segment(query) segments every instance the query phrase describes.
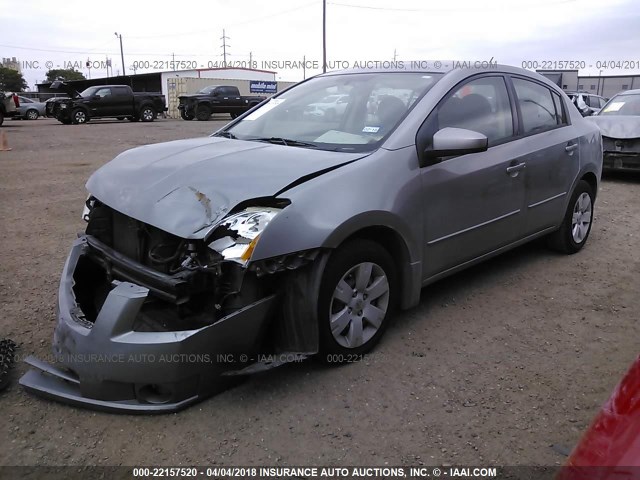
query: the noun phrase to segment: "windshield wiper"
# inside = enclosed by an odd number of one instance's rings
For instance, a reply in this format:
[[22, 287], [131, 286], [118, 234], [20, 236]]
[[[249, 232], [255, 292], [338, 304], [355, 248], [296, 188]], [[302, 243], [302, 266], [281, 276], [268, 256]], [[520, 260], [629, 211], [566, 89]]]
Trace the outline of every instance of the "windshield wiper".
[[237, 137], [232, 133], [228, 131], [223, 131], [215, 134], [214, 136], [219, 137], [223, 137], [231, 139], [237, 139]]
[[292, 139], [287, 139], [279, 137], [259, 137], [255, 138], [251, 138], [246, 140], [264, 142], [288, 146], [302, 147], [309, 148], [318, 148], [318, 145], [312, 143], [300, 141]]

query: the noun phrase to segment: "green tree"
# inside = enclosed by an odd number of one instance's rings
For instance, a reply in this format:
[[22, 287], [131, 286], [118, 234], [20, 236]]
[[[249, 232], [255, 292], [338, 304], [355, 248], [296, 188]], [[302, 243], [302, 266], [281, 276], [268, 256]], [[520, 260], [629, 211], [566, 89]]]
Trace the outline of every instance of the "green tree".
[[47, 81], [52, 82], [56, 80], [68, 81], [79, 80], [86, 80], [84, 74], [74, 69], [51, 69], [47, 72], [46, 77]]
[[15, 70], [1, 66], [0, 67], [0, 91], [13, 92], [19, 92], [23, 90], [27, 87], [27, 83], [21, 73]]

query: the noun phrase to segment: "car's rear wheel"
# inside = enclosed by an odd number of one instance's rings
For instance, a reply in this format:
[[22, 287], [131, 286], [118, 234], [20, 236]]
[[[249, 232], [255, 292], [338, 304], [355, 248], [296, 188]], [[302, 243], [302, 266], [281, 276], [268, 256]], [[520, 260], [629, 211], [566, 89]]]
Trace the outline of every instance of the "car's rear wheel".
[[154, 108], [150, 106], [146, 106], [141, 109], [139, 117], [142, 122], [151, 122], [155, 120], [157, 114]]
[[83, 124], [87, 122], [88, 121], [88, 117], [86, 113], [83, 109], [78, 108], [73, 111], [71, 115], [72, 122], [75, 124]]
[[29, 120], [34, 120], [38, 119], [39, 115], [39, 113], [38, 111], [34, 109], [31, 109], [26, 112], [26, 118]]
[[321, 359], [335, 363], [347, 362], [351, 355], [363, 354], [372, 349], [379, 340], [388, 324], [388, 320], [394, 309], [397, 296], [396, 269], [393, 260], [387, 251], [377, 243], [369, 240], [354, 240], [342, 246], [332, 254], [327, 263], [321, 282], [318, 303], [319, 334]]
[[121, 121], [125, 119], [125, 118], [124, 116], [120, 116], [115, 118], [120, 121]]
[[554, 249], [568, 254], [572, 254], [577, 252], [583, 248], [587, 240], [591, 230], [593, 217], [594, 193], [592, 187], [588, 182], [581, 180], [576, 187], [569, 202], [563, 221], [560, 228], [548, 237], [549, 246]]
[[197, 107], [196, 116], [197, 120], [202, 121], [208, 121], [211, 115], [211, 110], [208, 106], [204, 105], [201, 105]]
[[240, 114], [234, 113], [230, 113], [230, 115], [232, 119], [236, 119], [239, 115]]

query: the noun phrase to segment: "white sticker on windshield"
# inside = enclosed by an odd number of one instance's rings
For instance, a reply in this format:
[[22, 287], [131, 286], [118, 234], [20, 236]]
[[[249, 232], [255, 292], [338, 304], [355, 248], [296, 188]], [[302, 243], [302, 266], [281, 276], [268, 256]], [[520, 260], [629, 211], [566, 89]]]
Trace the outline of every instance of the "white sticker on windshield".
[[625, 103], [626, 102], [612, 102], [611, 104], [607, 106], [604, 110], [604, 112], [613, 112], [617, 111], [621, 109]]
[[264, 105], [243, 119], [244, 120], [254, 120], [260, 117], [269, 111], [285, 101], [285, 99], [271, 99]]
[[362, 131], [364, 133], [376, 133], [379, 131], [380, 127], [376, 126], [365, 126]]

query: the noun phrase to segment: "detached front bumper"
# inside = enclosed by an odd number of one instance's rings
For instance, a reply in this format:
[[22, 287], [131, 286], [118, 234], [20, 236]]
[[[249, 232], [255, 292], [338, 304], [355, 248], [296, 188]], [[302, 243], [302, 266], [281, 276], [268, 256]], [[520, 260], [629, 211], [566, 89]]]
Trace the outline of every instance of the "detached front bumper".
[[201, 329], [180, 331], [133, 331], [134, 321], [149, 292], [147, 288], [128, 282], [120, 282], [109, 293], [94, 323], [88, 322], [76, 302], [73, 290], [75, 269], [81, 256], [87, 254], [89, 246], [85, 237], [75, 241], [64, 268], [59, 289], [57, 325], [55, 329], [53, 350], [57, 366], [32, 358], [25, 360], [33, 367], [20, 380], [20, 384], [29, 391], [48, 398], [79, 406], [107, 411], [135, 413], [160, 413], [176, 411], [228, 387], [234, 378], [221, 374], [240, 370], [257, 351], [267, 319], [271, 317], [275, 296], [268, 296]]

